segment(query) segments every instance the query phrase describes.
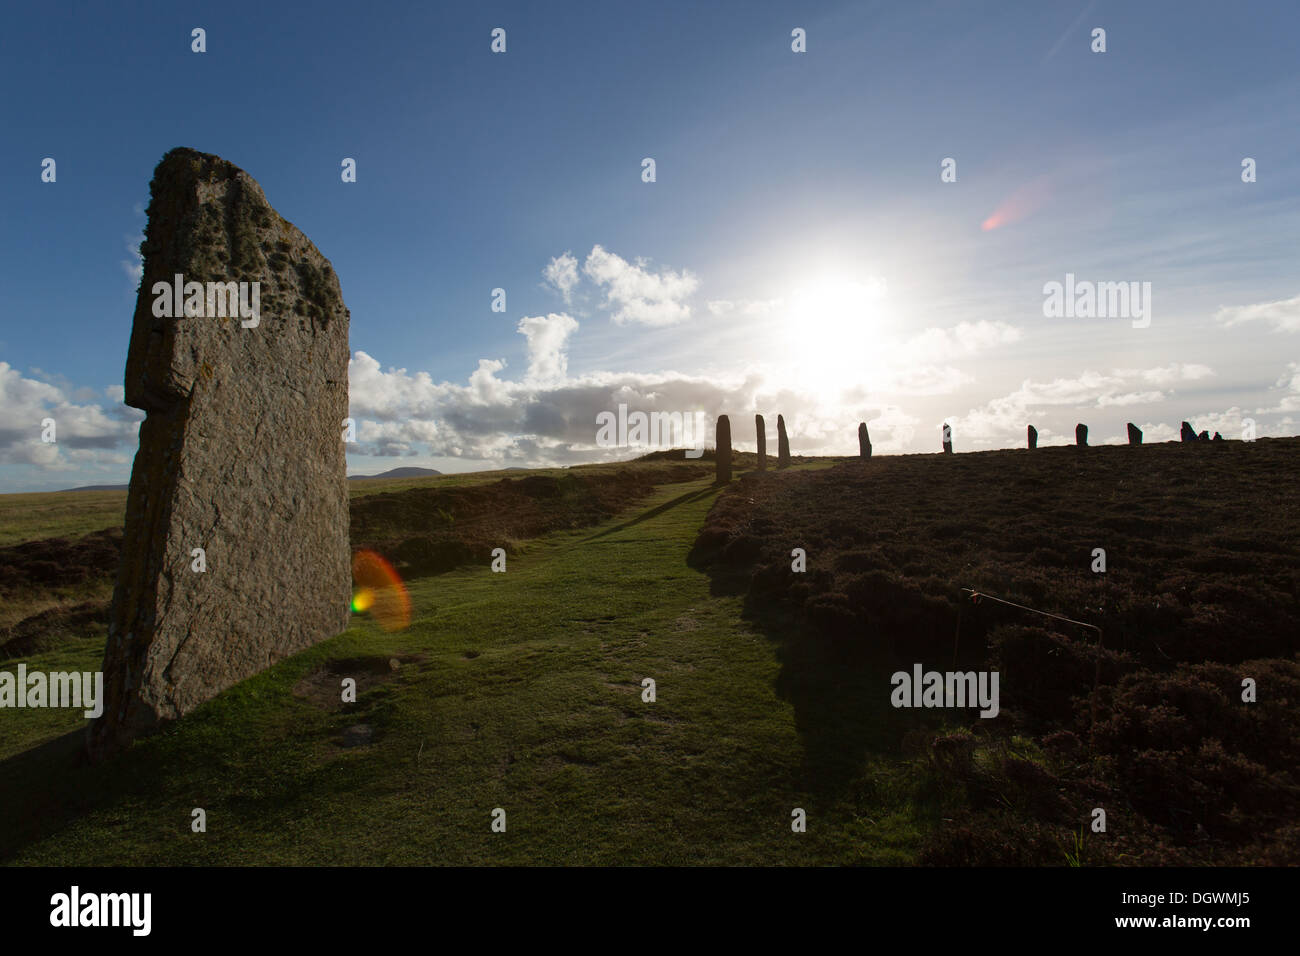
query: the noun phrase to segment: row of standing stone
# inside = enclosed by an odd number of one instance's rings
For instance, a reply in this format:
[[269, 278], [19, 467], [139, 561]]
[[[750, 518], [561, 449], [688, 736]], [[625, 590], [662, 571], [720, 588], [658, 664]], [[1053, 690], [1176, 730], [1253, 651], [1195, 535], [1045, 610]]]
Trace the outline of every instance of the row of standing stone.
[[[719, 416], [716, 427], [716, 476], [719, 483], [730, 482], [732, 475], [732, 461], [731, 430], [729, 418], [726, 414]], [[779, 414], [777, 420], [778, 444], [778, 467], [783, 468], [788, 466], [791, 460], [788, 436], [783, 416]], [[766, 434], [764, 417], [760, 414], [755, 416], [757, 439], [757, 466], [760, 471], [766, 470]]]
[[[1206, 429], [1198, 435], [1190, 423], [1183, 421], [1181, 425], [1181, 440], [1185, 442], [1208, 441], [1225, 441], [1217, 430], [1212, 437]], [[1128, 445], [1139, 445], [1143, 443], [1143, 431], [1130, 421], [1127, 425]], [[1088, 446], [1088, 426], [1079, 422], [1076, 426], [1076, 446]], [[1029, 449], [1036, 449], [1038, 434], [1033, 426], [1029, 424], [1027, 443]], [[944, 447], [945, 452], [951, 452], [951, 441], [946, 439]]]
[[[730, 482], [732, 475], [732, 458], [730, 418], [725, 414], [718, 417], [716, 432], [716, 476], [719, 483]], [[783, 468], [790, 464], [789, 442], [783, 416], [778, 415], [777, 423], [778, 437], [778, 467]], [[755, 416], [757, 439], [757, 466], [760, 471], [766, 470], [766, 435], [764, 418], [761, 414]], [[1217, 430], [1211, 438], [1208, 430], [1198, 433], [1184, 420], [1181, 424], [1181, 440], [1185, 442], [1208, 441], [1224, 441]], [[858, 427], [859, 453], [861, 459], [869, 459], [873, 452], [866, 422], [861, 422]], [[1130, 421], [1127, 425], [1128, 441], [1129, 445], [1140, 445], [1143, 441], [1143, 431]], [[1080, 423], [1076, 425], [1076, 445], [1084, 447], [1088, 446], [1088, 425]], [[943, 429], [942, 448], [944, 453], [953, 454], [950, 424], [944, 422]], [[1027, 427], [1027, 445], [1029, 449], [1037, 448], [1038, 432], [1032, 424]]]

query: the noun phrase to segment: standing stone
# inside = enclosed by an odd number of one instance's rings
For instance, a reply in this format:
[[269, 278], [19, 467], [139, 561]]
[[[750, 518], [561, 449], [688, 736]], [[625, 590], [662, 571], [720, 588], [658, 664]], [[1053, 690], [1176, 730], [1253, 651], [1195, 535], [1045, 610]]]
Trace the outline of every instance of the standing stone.
[[757, 442], [757, 466], [758, 470], [762, 471], [766, 469], [766, 438], [764, 417], [760, 414], [756, 414], [755, 419]]
[[1194, 429], [1187, 421], [1182, 421], [1180, 435], [1183, 442], [1197, 441], [1197, 435]]
[[1082, 447], [1087, 447], [1088, 425], [1080, 423], [1076, 425], [1076, 445]]
[[1143, 441], [1143, 433], [1134, 423], [1127, 423], [1128, 441], [1129, 445], [1140, 445]]
[[858, 435], [860, 451], [860, 458], [864, 459], [870, 459], [872, 452], [872, 445], [870, 441], [868, 429], [866, 423], [862, 421], [858, 428]]
[[1199, 441], [1207, 442], [1211, 440], [1208, 430], [1203, 430], [1199, 435]]
[[1221, 432], [1216, 431], [1213, 436], [1211, 440], [1215, 442], [1220, 442], [1225, 440], [1220, 433]]
[[1038, 437], [1038, 433], [1036, 429], [1033, 425], [1029, 425], [1027, 431], [1027, 441], [1029, 449], [1036, 449]]
[[722, 484], [728, 483], [732, 476], [732, 455], [730, 422], [728, 415], [719, 415], [716, 425], [716, 453], [715, 458], [717, 483]]
[[951, 435], [951, 429], [949, 423], [945, 422], [942, 429], [942, 449], [945, 454], [953, 454]]
[[[348, 626], [350, 595], [349, 515], [342, 427], [348, 412], [349, 314], [330, 263], [300, 231], [273, 210], [253, 177], [216, 156], [182, 148], [167, 153], [154, 171], [143, 252], [143, 269], [125, 370], [125, 403], [144, 410], [127, 502], [121, 564], [118, 569], [104, 661], [104, 712], [89, 728], [91, 756], [104, 757], [163, 722], [182, 716], [225, 689]], [[182, 283], [241, 283], [259, 283], [257, 322], [226, 314], [211, 285], [192, 301], [201, 314], [156, 318], [157, 300], [170, 295], [178, 273]]]
[[778, 466], [783, 468], [789, 466], [791, 461], [789, 442], [783, 416], [779, 414], [777, 422], [778, 438]]

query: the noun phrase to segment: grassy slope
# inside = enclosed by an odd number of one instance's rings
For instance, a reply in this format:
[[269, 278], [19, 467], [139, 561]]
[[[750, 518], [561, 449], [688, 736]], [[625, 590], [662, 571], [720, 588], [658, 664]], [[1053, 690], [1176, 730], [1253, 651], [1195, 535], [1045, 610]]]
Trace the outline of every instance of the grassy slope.
[[127, 494], [124, 490], [94, 492], [56, 492], [0, 495], [0, 547], [51, 537], [73, 538], [106, 528], [122, 526]]
[[[512, 558], [504, 576], [476, 567], [413, 582], [416, 619], [409, 631], [388, 635], [366, 622], [245, 682], [106, 767], [66, 769], [76, 745], [72, 736], [20, 754], [38, 740], [79, 722], [69, 711], [8, 711], [0, 758], [0, 859], [27, 864], [442, 863], [890, 863], [910, 860], [934, 814], [913, 792], [900, 757], [877, 749], [829, 773], [823, 756], [809, 761], [791, 705], [777, 691], [777, 647], [742, 622], [740, 598], [711, 595], [709, 578], [687, 567], [684, 559], [717, 492], [705, 481], [665, 486], [631, 512], [597, 528], [549, 536]], [[332, 690], [342, 674], [366, 670], [348, 659], [396, 657], [407, 661], [364, 691], [358, 703], [335, 713], [293, 691], [306, 678]], [[91, 642], [28, 660], [30, 668], [98, 667], [100, 647]], [[363, 721], [376, 729], [372, 746], [340, 748], [341, 731]], [[791, 833], [790, 810], [798, 805], [809, 812], [808, 833]], [[507, 834], [490, 832], [490, 811], [499, 805], [509, 814]], [[658, 702], [642, 703], [640, 681], [648, 675], [658, 682]], [[208, 833], [190, 833], [190, 810], [207, 810]], [[865, 740], [870, 728], [845, 725], [844, 733]]]
[[[46, 538], [58, 537], [73, 538], [106, 528], [122, 528], [128, 492], [121, 491], [23, 493], [0, 495], [0, 547]], [[607, 469], [609, 464], [519, 471], [500, 470], [408, 478], [368, 479], [348, 482], [349, 496], [355, 498], [416, 488], [448, 487], [495, 482], [503, 479], [539, 475], [557, 477]], [[637, 469], [636, 462], [621, 462], [617, 466]]]

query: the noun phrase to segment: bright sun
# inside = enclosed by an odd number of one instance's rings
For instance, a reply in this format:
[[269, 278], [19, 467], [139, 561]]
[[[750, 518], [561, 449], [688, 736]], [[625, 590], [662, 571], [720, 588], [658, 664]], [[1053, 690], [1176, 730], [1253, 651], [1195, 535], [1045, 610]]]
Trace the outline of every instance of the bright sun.
[[884, 281], [873, 277], [861, 281], [839, 277], [825, 277], [796, 288], [789, 298], [786, 313], [782, 320], [782, 337], [786, 360], [798, 363], [805, 374], [819, 370], [840, 379], [842, 372], [856, 369], [860, 372], [865, 365], [872, 364], [872, 342], [879, 343], [886, 316], [886, 287]]

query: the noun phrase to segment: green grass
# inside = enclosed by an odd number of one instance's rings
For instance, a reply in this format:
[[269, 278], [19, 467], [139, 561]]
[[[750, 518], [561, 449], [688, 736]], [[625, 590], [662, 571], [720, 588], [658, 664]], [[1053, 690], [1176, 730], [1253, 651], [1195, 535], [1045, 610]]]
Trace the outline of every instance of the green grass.
[[55, 492], [0, 495], [0, 547], [52, 537], [74, 538], [107, 528], [123, 526], [127, 493], [123, 491], [98, 491], [94, 492]]
[[[665, 487], [607, 524], [527, 543], [503, 575], [475, 567], [412, 582], [415, 621], [407, 631], [388, 635], [367, 621], [237, 686], [103, 767], [74, 766], [75, 735], [29, 747], [80, 727], [79, 715], [65, 711], [7, 711], [0, 753], [0, 857], [17, 864], [752, 864], [907, 863], [938, 812], [920, 799], [909, 763], [884, 742], [827, 755], [824, 742], [841, 730], [847, 740], [874, 740], [869, 714], [821, 714], [816, 752], [778, 680], [790, 667], [777, 644], [741, 620], [741, 598], [711, 593], [710, 578], [686, 566], [687, 553], [717, 492], [706, 480]], [[353, 657], [407, 661], [337, 712], [293, 692], [305, 678], [336, 689], [339, 677], [321, 670]], [[101, 647], [89, 639], [27, 661], [38, 669], [98, 668]], [[342, 730], [360, 722], [375, 728], [373, 744], [348, 750], [339, 746]], [[799, 806], [809, 814], [806, 834], [791, 832], [791, 810]], [[207, 811], [208, 833], [190, 833], [191, 809]], [[489, 830], [494, 807], [507, 810], [507, 833]], [[641, 701], [643, 677], [657, 681], [657, 703]]]
[[[126, 490], [106, 491], [49, 492], [0, 495], [0, 547], [52, 537], [74, 538], [107, 528], [123, 527], [127, 496]], [[417, 488], [454, 487], [488, 483], [527, 476], [561, 476], [613, 468], [639, 469], [647, 466], [635, 461], [619, 463], [517, 471], [501, 470], [409, 478], [369, 479], [347, 482], [350, 499]]]

